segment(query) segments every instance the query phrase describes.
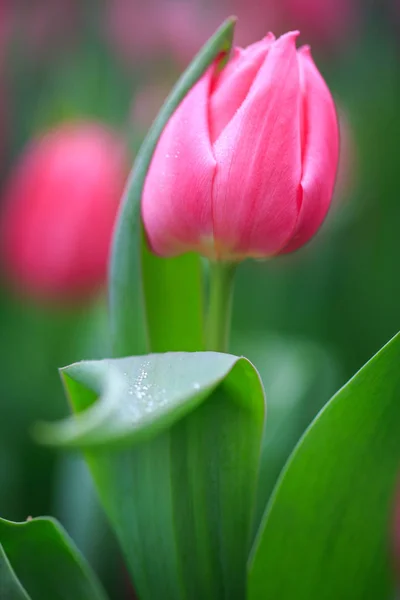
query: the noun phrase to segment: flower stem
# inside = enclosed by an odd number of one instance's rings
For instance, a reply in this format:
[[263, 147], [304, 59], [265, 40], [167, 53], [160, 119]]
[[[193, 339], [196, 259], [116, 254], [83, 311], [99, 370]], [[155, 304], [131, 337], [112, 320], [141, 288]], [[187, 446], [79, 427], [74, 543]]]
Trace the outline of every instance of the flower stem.
[[228, 348], [231, 319], [233, 292], [233, 284], [236, 267], [235, 263], [210, 262], [209, 277], [209, 302], [206, 328], [206, 349], [214, 351], [227, 352]]

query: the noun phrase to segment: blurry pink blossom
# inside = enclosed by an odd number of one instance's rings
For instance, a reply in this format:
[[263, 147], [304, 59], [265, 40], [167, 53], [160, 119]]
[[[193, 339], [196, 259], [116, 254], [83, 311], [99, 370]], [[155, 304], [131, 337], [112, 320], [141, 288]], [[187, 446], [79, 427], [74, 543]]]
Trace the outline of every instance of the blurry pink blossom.
[[80, 301], [94, 294], [105, 281], [110, 240], [116, 213], [127, 173], [127, 159], [124, 145], [116, 134], [101, 124], [89, 122], [62, 125], [38, 139], [32, 141], [23, 153], [11, 174], [5, 189], [3, 210], [0, 219], [1, 255], [3, 266], [9, 278], [15, 285], [29, 296], [62, 303], [74, 300]]

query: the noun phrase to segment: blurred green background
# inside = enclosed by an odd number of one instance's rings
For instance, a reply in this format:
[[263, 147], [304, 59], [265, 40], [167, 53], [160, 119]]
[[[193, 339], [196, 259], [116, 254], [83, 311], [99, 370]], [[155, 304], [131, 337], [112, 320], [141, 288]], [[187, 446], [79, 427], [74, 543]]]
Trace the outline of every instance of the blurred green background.
[[[47, 130], [65, 122], [94, 120], [111, 128], [124, 144], [130, 164], [151, 122], [175, 79], [219, 23], [230, 14], [238, 14], [237, 43], [245, 45], [272, 30], [276, 35], [290, 29], [301, 29], [300, 43], [310, 43], [316, 61], [337, 100], [341, 123], [342, 159], [332, 211], [316, 238], [298, 253], [266, 262], [245, 262], [237, 276], [231, 351], [248, 356], [258, 366], [266, 385], [269, 413], [264, 445], [263, 488], [258, 507], [260, 513], [283, 464], [302, 432], [323, 404], [399, 329], [400, 282], [398, 277], [400, 205], [398, 196], [400, 120], [399, 104], [400, 94], [400, 3], [393, 0], [113, 0], [0, 0], [0, 219], [8, 228], [5, 207], [10, 208], [9, 180], [25, 174], [17, 169], [24, 148]], [[129, 593], [121, 561], [95, 499], [86, 470], [79, 457], [59, 455], [33, 444], [29, 426], [37, 419], [54, 419], [68, 412], [56, 368], [84, 358], [100, 358], [109, 354], [105, 293], [79, 295], [71, 302], [39, 295], [13, 271], [12, 256], [3, 250], [0, 298], [0, 516], [22, 521], [29, 515], [51, 514], [60, 519], [105, 581], [113, 598]], [[24, 228], [30, 217], [28, 196], [26, 215], [18, 215], [19, 245], [27, 243]], [[90, 247], [96, 232], [89, 219], [79, 242]], [[60, 253], [78, 241], [67, 228]], [[41, 256], [31, 244], [28, 255], [41, 267]], [[52, 224], [42, 205], [43, 218], [51, 229]], [[39, 180], [31, 195], [41, 194]]]

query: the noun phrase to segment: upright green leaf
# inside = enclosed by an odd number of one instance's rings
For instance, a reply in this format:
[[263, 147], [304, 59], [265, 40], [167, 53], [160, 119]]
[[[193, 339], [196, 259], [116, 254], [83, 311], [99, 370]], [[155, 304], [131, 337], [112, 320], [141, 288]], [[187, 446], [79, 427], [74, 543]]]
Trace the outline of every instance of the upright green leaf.
[[208, 353], [172, 353], [77, 364], [62, 370], [62, 376], [73, 408], [77, 416], [61, 424], [41, 427], [38, 432], [43, 441], [71, 447], [83, 447], [101, 499], [123, 549], [141, 599], [188, 600], [221, 599], [244, 600], [246, 580], [246, 565], [250, 544], [264, 414], [264, 394], [258, 374], [247, 360], [224, 354]]
[[311, 425], [294, 452], [277, 486], [266, 514], [250, 562], [248, 599], [255, 600], [270, 598], [305, 600], [313, 599], [324, 600], [382, 600], [393, 597], [394, 584], [391, 563], [389, 538], [392, 517], [394, 489], [400, 466], [400, 335], [398, 335], [364, 366], [346, 386], [336, 394]]
[[246, 336], [235, 336], [232, 346], [235, 353], [241, 352], [255, 365], [263, 381], [268, 399], [268, 419], [266, 420], [261, 453], [255, 520], [255, 533], [260, 525], [266, 506], [280, 474], [300, 438], [313, 419], [338, 388], [339, 373], [336, 363], [326, 350], [317, 344], [284, 336], [270, 335], [257, 335], [253, 334]]
[[[109, 276], [109, 297], [113, 347], [115, 356], [124, 356], [146, 352], [146, 317], [151, 318], [155, 313], [159, 321], [165, 319], [171, 331], [181, 327], [180, 310], [186, 312], [189, 317], [185, 324], [188, 329], [193, 328], [193, 335], [186, 332], [182, 340], [181, 350], [191, 350], [194, 343], [198, 342], [197, 336], [201, 315], [196, 301], [185, 306], [185, 294], [168, 293], [167, 298], [157, 296], [151, 297], [154, 290], [158, 295], [158, 290], [151, 285], [146, 285], [146, 303], [158, 302], [157, 313], [150, 309], [149, 315], [144, 313], [141, 282], [142, 269], [149, 269], [150, 275], [144, 277], [144, 282], [149, 282], [149, 277], [159, 277], [168, 289], [178, 280], [179, 286], [188, 289], [193, 282], [194, 290], [191, 296], [196, 293], [198, 285], [199, 257], [193, 255], [189, 258], [175, 261], [167, 265], [167, 259], [160, 259], [154, 256], [151, 260], [142, 259], [141, 247], [146, 243], [142, 238], [140, 206], [143, 188], [146, 176], [156, 145], [167, 122], [184, 97], [219, 54], [229, 52], [232, 41], [235, 19], [228, 19], [202, 49], [179, 80], [164, 104], [137, 156], [134, 167], [128, 182], [118, 219], [113, 242]], [[161, 343], [161, 334], [157, 334], [156, 325], [152, 324], [150, 331], [150, 341], [153, 345], [152, 350], [157, 349]], [[180, 340], [176, 339], [173, 347], [180, 346]]]
[[39, 517], [26, 522], [16, 523], [0, 519], [0, 575], [1, 600], [22, 600], [26, 599], [37, 600], [106, 600], [106, 597], [98, 581], [62, 527], [53, 519]]
[[195, 351], [203, 349], [203, 311], [202, 268], [200, 256], [192, 253], [170, 259], [160, 258], [150, 252], [143, 242], [142, 255], [142, 273], [149, 346], [152, 352], [179, 351]]

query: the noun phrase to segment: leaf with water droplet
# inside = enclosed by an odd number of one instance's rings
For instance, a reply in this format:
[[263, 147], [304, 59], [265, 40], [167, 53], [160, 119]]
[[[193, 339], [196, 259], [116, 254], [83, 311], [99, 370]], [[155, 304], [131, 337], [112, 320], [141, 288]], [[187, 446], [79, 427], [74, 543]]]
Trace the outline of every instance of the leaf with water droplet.
[[264, 415], [264, 393], [258, 374], [249, 361], [231, 355], [207, 352], [203, 353], [173, 353], [78, 363], [60, 371], [75, 415], [62, 423], [37, 427], [37, 434], [45, 443], [83, 448], [103, 504], [123, 549], [141, 599], [194, 600], [204, 598], [242, 600], [245, 593], [247, 559], [251, 535]]

